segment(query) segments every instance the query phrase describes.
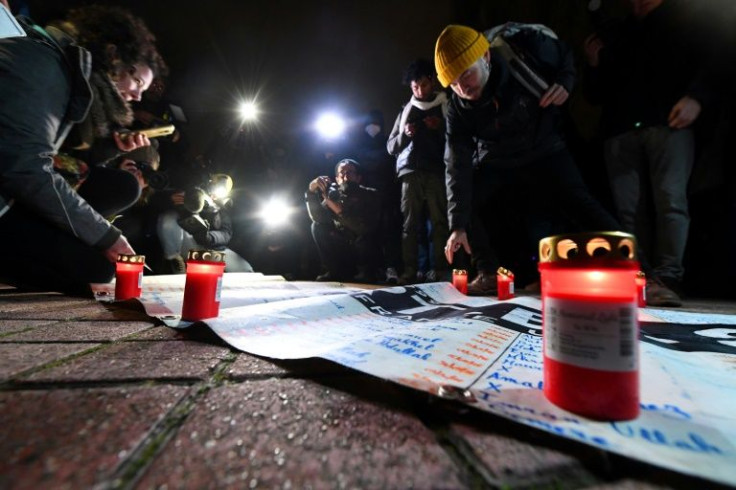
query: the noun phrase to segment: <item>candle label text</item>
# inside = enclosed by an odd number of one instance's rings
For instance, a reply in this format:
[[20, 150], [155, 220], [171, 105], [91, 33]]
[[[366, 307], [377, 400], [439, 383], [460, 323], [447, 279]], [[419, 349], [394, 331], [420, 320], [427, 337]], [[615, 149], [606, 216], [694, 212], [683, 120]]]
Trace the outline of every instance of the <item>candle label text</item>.
[[637, 344], [638, 330], [636, 305], [631, 302], [606, 302], [594, 303], [546, 297], [544, 305], [544, 323], [543, 332], [545, 355], [556, 361], [580, 367], [601, 370], [623, 372], [636, 370], [638, 365], [638, 348]]

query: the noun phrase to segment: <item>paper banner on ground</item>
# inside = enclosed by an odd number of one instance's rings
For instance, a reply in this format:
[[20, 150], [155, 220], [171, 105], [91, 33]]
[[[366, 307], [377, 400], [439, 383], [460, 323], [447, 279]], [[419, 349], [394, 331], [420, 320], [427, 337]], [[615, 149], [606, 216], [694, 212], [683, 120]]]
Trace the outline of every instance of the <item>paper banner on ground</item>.
[[463, 296], [447, 283], [433, 283], [414, 286], [303, 297], [222, 308], [219, 317], [205, 322], [230, 345], [247, 352], [280, 359], [322, 357], [363, 372], [442, 396], [567, 438], [684, 473], [732, 485], [736, 484], [736, 316], [677, 313], [651, 309], [640, 310], [641, 415], [634, 421], [614, 423], [596, 422], [552, 406], [542, 394], [542, 320], [539, 299], [525, 297], [503, 302]]
[[[349, 293], [363, 290], [359, 288], [345, 286], [340, 283], [322, 283], [293, 281], [288, 283], [282, 276], [254, 273], [225, 273], [223, 276], [220, 301], [221, 312], [231, 308], [247, 305], [275, 302], [301, 297]], [[177, 273], [176, 275], [144, 275], [142, 279], [142, 295], [137, 301], [141, 303], [148, 315], [160, 319], [168, 326], [176, 328], [185, 328], [193, 323], [181, 320], [181, 315], [186, 275]], [[102, 302], [113, 302], [115, 294], [115, 282], [108, 283], [90, 284], [95, 299]]]

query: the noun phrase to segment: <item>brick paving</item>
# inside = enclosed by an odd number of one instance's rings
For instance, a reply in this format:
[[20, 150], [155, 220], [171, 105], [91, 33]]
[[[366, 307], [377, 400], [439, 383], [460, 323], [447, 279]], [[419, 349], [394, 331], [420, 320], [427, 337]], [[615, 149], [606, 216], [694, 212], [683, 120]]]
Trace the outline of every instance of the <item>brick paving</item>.
[[[205, 327], [183, 332], [162, 326], [131, 305], [104, 305], [87, 298], [71, 298], [51, 293], [32, 293], [0, 288], [0, 489], [157, 488], [272, 488], [353, 489], [572, 488], [605, 489], [718, 488], [714, 484], [618, 456], [388, 382], [319, 359], [275, 361], [232, 350]], [[723, 307], [706, 301], [697, 307], [710, 312], [723, 311]]]

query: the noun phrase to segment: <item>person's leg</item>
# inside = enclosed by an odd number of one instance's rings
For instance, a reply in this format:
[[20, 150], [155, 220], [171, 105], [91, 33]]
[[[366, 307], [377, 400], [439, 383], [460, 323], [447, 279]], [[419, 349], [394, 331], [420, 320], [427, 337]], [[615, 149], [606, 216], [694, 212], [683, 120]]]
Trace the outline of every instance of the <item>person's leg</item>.
[[611, 190], [617, 214], [622, 230], [632, 234], [636, 233], [639, 213], [643, 207], [642, 184], [641, 180], [645, 158], [644, 148], [640, 142], [640, 131], [631, 131], [606, 140], [604, 148], [604, 156]]
[[92, 167], [89, 176], [78, 190], [79, 195], [85, 199], [91, 206], [103, 216], [110, 218], [130, 207], [139, 199], [141, 190], [137, 180], [131, 173], [119, 169], [103, 167]]
[[679, 285], [684, 276], [683, 260], [689, 231], [690, 219], [688, 208], [687, 187], [694, 163], [694, 142], [692, 130], [673, 130], [667, 127], [662, 126], [648, 129], [645, 138], [650, 167], [650, 173], [656, 224], [655, 254], [653, 258], [655, 275], [667, 281], [671, 280]]
[[186, 257], [189, 248], [184, 243], [185, 232], [177, 222], [178, 214], [175, 210], [169, 210], [159, 214], [157, 218], [156, 227], [157, 234], [161, 245], [163, 258], [162, 272], [168, 274], [182, 274], [186, 272], [184, 257]]
[[[581, 175], [570, 154], [566, 150], [549, 156], [530, 166], [529, 171], [534, 173], [530, 178], [533, 191], [543, 196], [552, 205], [559, 203], [562, 211], [583, 231], [620, 231], [622, 226], [589, 191], [583, 180]], [[631, 206], [631, 202], [627, 201], [627, 205]], [[626, 213], [632, 212], [627, 208]]]
[[16, 204], [4, 215], [0, 218], [0, 232], [4, 238], [0, 242], [0, 273], [7, 279], [16, 285], [75, 294], [90, 295], [88, 283], [106, 283], [111, 281], [115, 273], [115, 265], [107, 260], [100, 251], [82, 242], [77, 238], [45, 221]]
[[355, 272], [354, 268], [355, 258], [350, 256], [352, 251], [352, 246], [345, 238], [333, 225], [313, 222], [311, 226], [312, 235], [314, 239], [322, 264], [326, 268], [329, 275], [327, 279], [342, 280], [347, 279], [353, 276]]
[[444, 246], [449, 236], [449, 230], [447, 214], [447, 204], [445, 180], [443, 175], [438, 175], [427, 173], [424, 176], [425, 194], [429, 218], [431, 222], [431, 234], [433, 262], [433, 266], [434, 270], [439, 272], [440, 279], [444, 279], [443, 274], [450, 268], [444, 253]]
[[400, 283], [410, 283], [414, 282], [417, 271], [418, 263], [418, 252], [417, 231], [419, 227], [419, 220], [423, 219], [422, 206], [423, 208], [423, 191], [421, 185], [420, 177], [418, 171], [402, 176], [401, 212], [403, 216], [402, 239], [402, 250], [403, 272], [400, 278]]

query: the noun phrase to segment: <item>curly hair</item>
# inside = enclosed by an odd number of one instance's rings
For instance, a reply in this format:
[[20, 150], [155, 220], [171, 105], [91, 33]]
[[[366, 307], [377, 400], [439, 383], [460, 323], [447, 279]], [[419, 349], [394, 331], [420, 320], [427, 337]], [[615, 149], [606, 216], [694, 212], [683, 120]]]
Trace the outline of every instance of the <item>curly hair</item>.
[[405, 69], [403, 75], [403, 85], [410, 85], [412, 81], [417, 81], [425, 77], [432, 79], [435, 77], [435, 71], [434, 64], [428, 60], [423, 58], [419, 58], [412, 61]]
[[[138, 63], [148, 65], [156, 76], [165, 76], [169, 71], [155, 44], [155, 37], [148, 28], [144, 21], [123, 8], [115, 6], [92, 5], [71, 10], [67, 16], [67, 23], [64, 27], [73, 29], [73, 35], [79, 44], [88, 50], [92, 56], [93, 69], [111, 73], [114, 69], [113, 60], [117, 58], [126, 65], [131, 66]], [[114, 45], [116, 49], [114, 58], [107, 50], [110, 45]]]

